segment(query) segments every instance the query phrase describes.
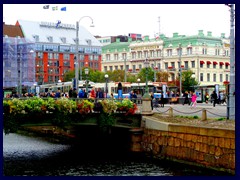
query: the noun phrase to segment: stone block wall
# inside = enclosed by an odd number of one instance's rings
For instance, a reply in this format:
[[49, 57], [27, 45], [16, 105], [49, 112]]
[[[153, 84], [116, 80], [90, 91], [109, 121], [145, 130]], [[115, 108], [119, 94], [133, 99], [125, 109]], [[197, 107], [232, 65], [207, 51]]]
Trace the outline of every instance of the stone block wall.
[[143, 151], [149, 153], [157, 158], [165, 158], [179, 160], [209, 167], [214, 169], [227, 171], [231, 173], [235, 171], [235, 131], [226, 129], [217, 129], [201, 127], [178, 125], [180, 124], [167, 124], [167, 129], [165, 126], [163, 131], [161, 127], [159, 127], [159, 131], [156, 125], [154, 130], [146, 127], [142, 129], [144, 130], [141, 144]]

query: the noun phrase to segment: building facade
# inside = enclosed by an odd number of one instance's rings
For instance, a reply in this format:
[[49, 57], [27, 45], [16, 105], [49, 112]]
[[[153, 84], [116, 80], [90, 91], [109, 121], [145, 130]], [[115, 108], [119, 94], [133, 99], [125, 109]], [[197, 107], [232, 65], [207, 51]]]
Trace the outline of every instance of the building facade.
[[[80, 68], [85, 67], [89, 67], [95, 70], [101, 70], [101, 48], [102, 46], [100, 42], [82, 26], [79, 26], [79, 40], [78, 51], [76, 44], [76, 29], [75, 25], [67, 24], [58, 24], [50, 22], [37, 22], [18, 20], [16, 25], [21, 27], [24, 37], [28, 39], [35, 44], [35, 58], [36, 80], [39, 84], [50, 83], [54, 83], [60, 81], [58, 80], [64, 81], [64, 73], [75, 69], [75, 64], [77, 64]], [[77, 55], [77, 61], [75, 59]]]
[[213, 37], [211, 32], [209, 32], [205, 35], [201, 29], [197, 35], [191, 36], [180, 35], [174, 32], [173, 37], [166, 37], [162, 35], [157, 39], [151, 39], [147, 36], [145, 36], [143, 41], [136, 41], [134, 42], [129, 39], [129, 43], [122, 43], [118, 41], [102, 48], [102, 71], [112, 71], [119, 68], [122, 69], [126, 69], [132, 73], [136, 73], [144, 67], [144, 61], [148, 59], [152, 68], [156, 71], [164, 71], [170, 73], [169, 81], [175, 81], [181, 68], [182, 71], [188, 70], [192, 70], [196, 80], [202, 85], [209, 85], [218, 84], [223, 85], [225, 81], [230, 81], [230, 42], [229, 38], [226, 38], [223, 32], [220, 37]]
[[3, 22], [3, 89], [5, 90], [9, 89], [10, 91], [15, 89], [17, 93], [21, 93], [22, 89], [26, 91], [31, 90], [27, 87], [33, 86], [35, 82], [35, 68], [34, 49], [34, 44], [30, 41], [24, 37], [20, 27], [12, 25], [7, 25]]

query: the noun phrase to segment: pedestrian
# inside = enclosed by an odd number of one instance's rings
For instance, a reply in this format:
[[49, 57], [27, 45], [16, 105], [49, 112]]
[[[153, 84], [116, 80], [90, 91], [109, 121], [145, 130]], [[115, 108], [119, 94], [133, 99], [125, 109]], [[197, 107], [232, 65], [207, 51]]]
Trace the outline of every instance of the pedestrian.
[[73, 97], [73, 88], [70, 88], [70, 89], [68, 94], [70, 99], [71, 98]]
[[196, 93], [193, 93], [192, 96], [191, 108], [196, 108], [197, 101], [197, 97]]
[[205, 99], [205, 103], [208, 104], [209, 96], [208, 92], [207, 94], [206, 92]]
[[153, 101], [154, 97], [152, 92], [150, 92], [151, 102], [151, 107], [153, 111]]
[[117, 87], [118, 93], [118, 99], [123, 98], [122, 95], [122, 83], [120, 81], [118, 84], [118, 89]]
[[96, 95], [95, 88], [92, 88], [90, 92], [90, 98], [95, 99], [96, 97]]
[[72, 97], [75, 98], [77, 98], [77, 92], [76, 88], [74, 88], [72, 93]]
[[190, 105], [190, 102], [188, 96], [188, 91], [185, 91], [185, 93], [183, 95], [184, 98], [183, 105], [186, 104]]
[[78, 93], [78, 97], [80, 98], [84, 98], [84, 93], [82, 89], [80, 89]]
[[161, 107], [164, 107], [165, 99], [164, 94], [165, 93], [161, 92], [161, 100], [160, 101]]
[[212, 95], [211, 93], [211, 98], [213, 101], [213, 106], [214, 108], [217, 102], [218, 97], [217, 96], [216, 91], [213, 91]]
[[96, 93], [96, 98], [100, 98], [100, 99], [104, 98], [103, 92], [102, 92], [101, 88], [98, 88], [97, 92]]

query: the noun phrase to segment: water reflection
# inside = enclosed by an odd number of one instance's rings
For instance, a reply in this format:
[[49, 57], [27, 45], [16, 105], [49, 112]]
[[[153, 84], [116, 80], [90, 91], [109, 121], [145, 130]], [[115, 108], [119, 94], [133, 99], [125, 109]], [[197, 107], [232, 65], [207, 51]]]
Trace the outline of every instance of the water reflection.
[[62, 144], [50, 143], [40, 138], [23, 136], [24, 135], [12, 134], [7, 135], [3, 135], [4, 176], [170, 176], [193, 175], [225, 175], [222, 173], [203, 171], [190, 167], [172, 163], [170, 162], [157, 161], [134, 154], [114, 152], [102, 151], [98, 149], [92, 149], [92, 151], [84, 151], [82, 146], [73, 146]]

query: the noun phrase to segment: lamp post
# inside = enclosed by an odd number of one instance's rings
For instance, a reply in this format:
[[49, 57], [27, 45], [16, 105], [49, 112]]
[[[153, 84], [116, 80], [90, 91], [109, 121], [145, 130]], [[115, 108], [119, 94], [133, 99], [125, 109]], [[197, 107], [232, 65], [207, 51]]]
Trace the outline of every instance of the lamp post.
[[140, 85], [139, 84], [141, 80], [140, 79], [140, 78], [137, 79], [139, 92], [140, 94]]
[[87, 68], [85, 68], [86, 80], [86, 92], [88, 95], [88, 79], [89, 69]]
[[146, 72], [146, 81], [145, 92], [143, 98], [150, 98], [148, 84], [148, 74], [149, 62], [147, 58], [144, 63], [144, 66], [146, 69], [145, 68]]
[[124, 74], [124, 82], [127, 82], [126, 73], [126, 56], [124, 59], [124, 69], [125, 67]]
[[108, 74], [104, 74], [106, 75], [104, 76], [106, 81], [106, 97], [107, 99], [108, 87], [108, 76], [109, 78]]
[[179, 43], [179, 64], [180, 68], [179, 66], [179, 73], [180, 85], [180, 89], [179, 92], [180, 90], [179, 94], [181, 98], [182, 96], [182, 73], [181, 60], [181, 56], [182, 52], [181, 43]]
[[94, 27], [93, 20], [90, 16], [84, 16], [80, 18], [79, 21], [76, 22], [76, 48], [75, 52], [76, 50], [75, 55], [75, 87], [78, 91], [79, 75], [78, 73], [79, 69], [79, 64], [80, 66], [80, 80], [82, 80], [82, 70], [81, 63], [79, 63], [78, 58], [79, 49], [78, 51], [79, 45], [79, 35], [78, 37], [79, 31], [79, 24], [82, 19], [86, 17], [91, 19], [92, 23], [90, 26], [90, 27]]
[[235, 94], [234, 96], [235, 90], [235, 50], [234, 45], [235, 47], [234, 32], [234, 20], [235, 16], [234, 12], [235, 12], [234, 8], [234, 4], [225, 4], [230, 7], [230, 75], [229, 92], [229, 100], [227, 103], [227, 119], [231, 119], [235, 120]]

